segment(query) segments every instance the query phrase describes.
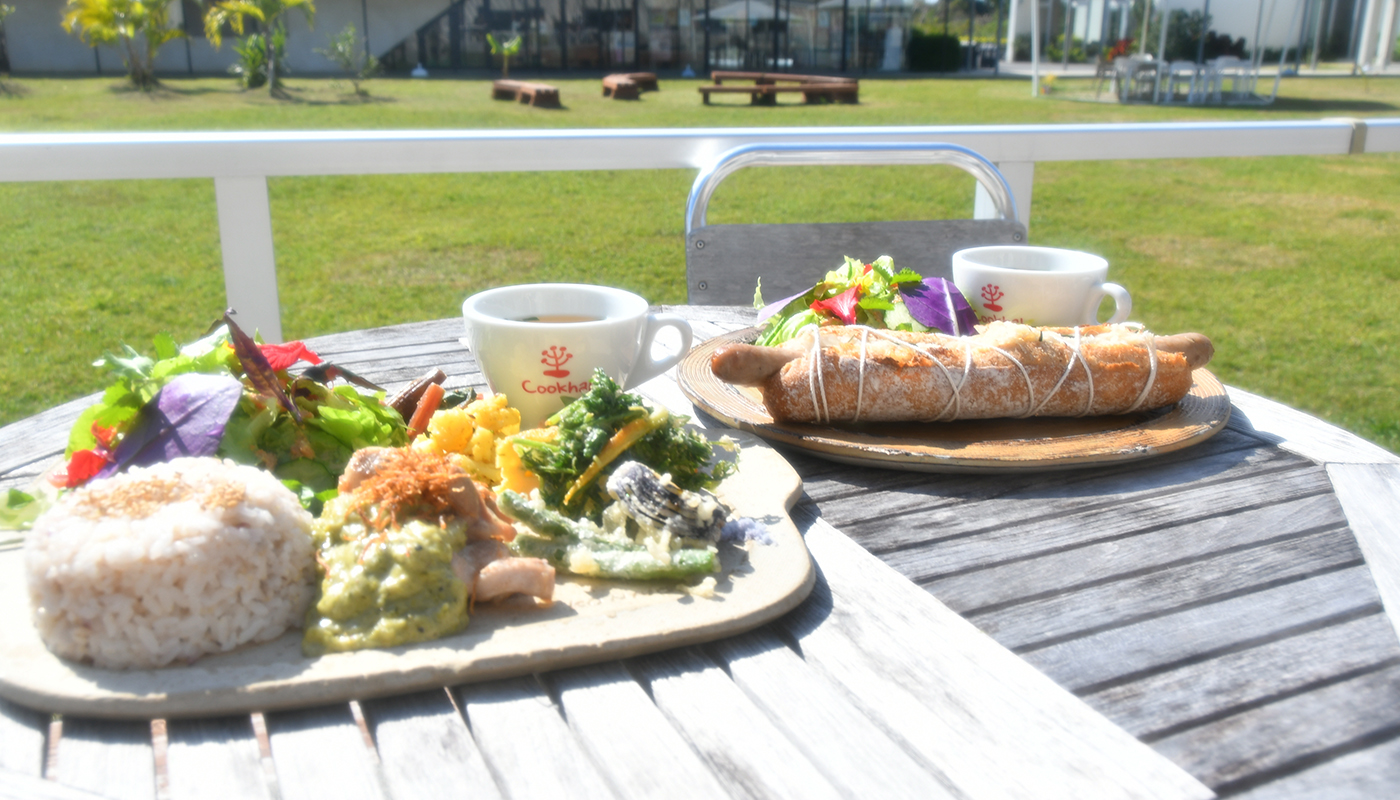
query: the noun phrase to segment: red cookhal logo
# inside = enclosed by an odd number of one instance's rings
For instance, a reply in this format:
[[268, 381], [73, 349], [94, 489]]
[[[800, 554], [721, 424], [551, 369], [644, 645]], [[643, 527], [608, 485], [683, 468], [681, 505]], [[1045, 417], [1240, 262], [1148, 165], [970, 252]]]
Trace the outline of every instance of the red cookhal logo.
[[988, 284], [981, 288], [981, 296], [983, 300], [983, 304], [987, 309], [998, 312], [1003, 310], [1002, 306], [998, 305], [997, 301], [1004, 297], [1004, 294], [997, 285]]
[[561, 367], [574, 357], [567, 351], [567, 347], [559, 346], [552, 346], [547, 350], [541, 351], [542, 356], [541, 363], [551, 367], [542, 373], [550, 377], [561, 378], [569, 376], [570, 372]]

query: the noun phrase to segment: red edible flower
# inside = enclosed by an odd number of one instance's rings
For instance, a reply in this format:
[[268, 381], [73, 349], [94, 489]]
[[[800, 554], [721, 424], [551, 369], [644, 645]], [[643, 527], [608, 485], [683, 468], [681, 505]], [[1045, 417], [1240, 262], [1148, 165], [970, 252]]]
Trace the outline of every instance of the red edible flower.
[[95, 449], [76, 451], [65, 469], [57, 471], [52, 478], [52, 482], [65, 488], [75, 488], [82, 485], [91, 479], [109, 463], [106, 455]]
[[92, 434], [103, 450], [111, 451], [113, 441], [118, 431], [117, 426], [106, 427], [94, 421], [91, 427]]
[[853, 286], [839, 295], [823, 300], [814, 302], [809, 306], [813, 310], [819, 312], [826, 312], [836, 315], [846, 324], [855, 324], [855, 313], [858, 301], [859, 287]]
[[274, 371], [284, 370], [300, 360], [304, 360], [311, 364], [318, 364], [323, 361], [318, 355], [304, 345], [303, 341], [294, 341], [281, 344], [259, 344], [259, 349]]

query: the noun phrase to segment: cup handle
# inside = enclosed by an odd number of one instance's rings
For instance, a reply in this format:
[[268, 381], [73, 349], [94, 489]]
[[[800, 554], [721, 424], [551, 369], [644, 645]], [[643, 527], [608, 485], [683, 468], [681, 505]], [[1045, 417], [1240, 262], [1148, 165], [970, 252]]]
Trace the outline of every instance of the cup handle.
[[1132, 310], [1132, 301], [1129, 292], [1123, 286], [1113, 283], [1103, 283], [1102, 290], [1115, 301], [1115, 312], [1108, 321], [1111, 324], [1126, 322]]
[[[630, 389], [660, 375], [677, 364], [691, 349], [693, 334], [690, 324], [680, 316], [671, 314], [654, 314], [648, 316], [636, 364], [629, 376], [626, 388]], [[682, 342], [679, 352], [659, 360], [652, 358], [651, 351], [657, 335], [665, 327], [675, 328], [680, 334]]]
[[1115, 303], [1115, 312], [1106, 324], [1114, 324], [1123, 322], [1127, 320], [1132, 310], [1132, 301], [1129, 293], [1123, 286], [1113, 283], [1102, 283], [1097, 286], [1084, 311], [1084, 324], [1091, 325], [1099, 324], [1097, 320], [1099, 306], [1105, 296], [1111, 297]]

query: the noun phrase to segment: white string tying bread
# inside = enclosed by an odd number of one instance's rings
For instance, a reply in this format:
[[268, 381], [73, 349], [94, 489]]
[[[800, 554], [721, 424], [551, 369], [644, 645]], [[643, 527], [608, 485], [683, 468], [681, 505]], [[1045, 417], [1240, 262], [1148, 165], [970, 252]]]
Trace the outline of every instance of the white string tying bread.
[[[868, 357], [868, 343], [870, 335], [927, 356], [947, 382], [950, 393], [948, 399], [938, 413], [925, 421], [943, 421], [956, 418], [961, 405], [962, 390], [973, 370], [973, 342], [967, 337], [953, 337], [962, 344], [964, 366], [958, 379], [930, 352], [934, 342], [912, 343], [867, 326], [844, 326], [844, 331], [859, 331], [857, 398], [852, 422], [859, 422], [863, 411]], [[1013, 354], [996, 345], [986, 345], [1007, 359], [1022, 375], [1027, 393], [1027, 409], [1019, 418], [1029, 418], [1040, 412], [1061, 389], [1078, 363], [1082, 365], [1088, 387], [1085, 405], [1075, 416], [1091, 416], [1094, 400], [1093, 375], [1082, 349], [1082, 329], [1076, 325], [1072, 343], [1066, 342], [1059, 333], [1043, 332], [1042, 336], [1062, 345], [1071, 352], [1064, 370], [1053, 387], [1036, 403], [1035, 384], [1025, 364]], [[831, 418], [821, 351], [823, 330], [820, 326], [812, 325], [799, 332], [799, 336], [811, 333], [808, 364], [808, 385], [814, 407], [819, 409], [818, 420], [830, 424]], [[1157, 372], [1157, 360], [1152, 333], [1141, 331], [1146, 338], [1150, 364], [1148, 380], [1128, 411], [1134, 411], [1146, 400], [1155, 384]]]
[[[1056, 384], [1040, 403], [1025, 416], [1033, 416], [1046, 406], [1064, 384], [1073, 370], [1076, 360], [1082, 364], [1088, 383], [1087, 399], [1084, 409], [1078, 416], [1089, 416], [1093, 406], [1093, 377], [1082, 351], [1082, 329], [1077, 325], [1074, 329], [1074, 340], [1072, 345], [1065, 345], [1071, 348], [1072, 354], [1071, 358], [1067, 359], [1065, 369]], [[1051, 333], [1058, 339], [1060, 335]]]

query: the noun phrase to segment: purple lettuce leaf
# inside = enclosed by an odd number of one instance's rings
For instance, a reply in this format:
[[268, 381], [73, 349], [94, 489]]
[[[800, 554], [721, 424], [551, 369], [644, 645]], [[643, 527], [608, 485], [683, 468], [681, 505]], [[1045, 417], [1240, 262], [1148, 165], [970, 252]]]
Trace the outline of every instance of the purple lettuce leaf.
[[232, 318], [233, 311], [229, 308], [222, 318], [228, 328], [232, 345], [250, 383], [259, 394], [276, 399], [279, 405], [284, 409], [299, 423], [303, 422], [300, 411], [284, 391], [281, 381], [254, 340], [238, 327]]
[[143, 406], [133, 426], [118, 445], [110, 463], [96, 477], [105, 478], [130, 466], [147, 466], [186, 456], [210, 456], [216, 453], [228, 422], [243, 394], [243, 384], [232, 376], [188, 373], [178, 376], [165, 385], [153, 399]]
[[960, 291], [952, 282], [940, 277], [929, 277], [921, 283], [901, 286], [900, 292], [911, 317], [926, 327], [951, 335], [974, 335], [977, 318], [970, 305]]
[[791, 302], [801, 297], [811, 291], [811, 289], [806, 289], [781, 300], [766, 305], [759, 313], [757, 317], [757, 324], [762, 325], [765, 321], [778, 313]]

